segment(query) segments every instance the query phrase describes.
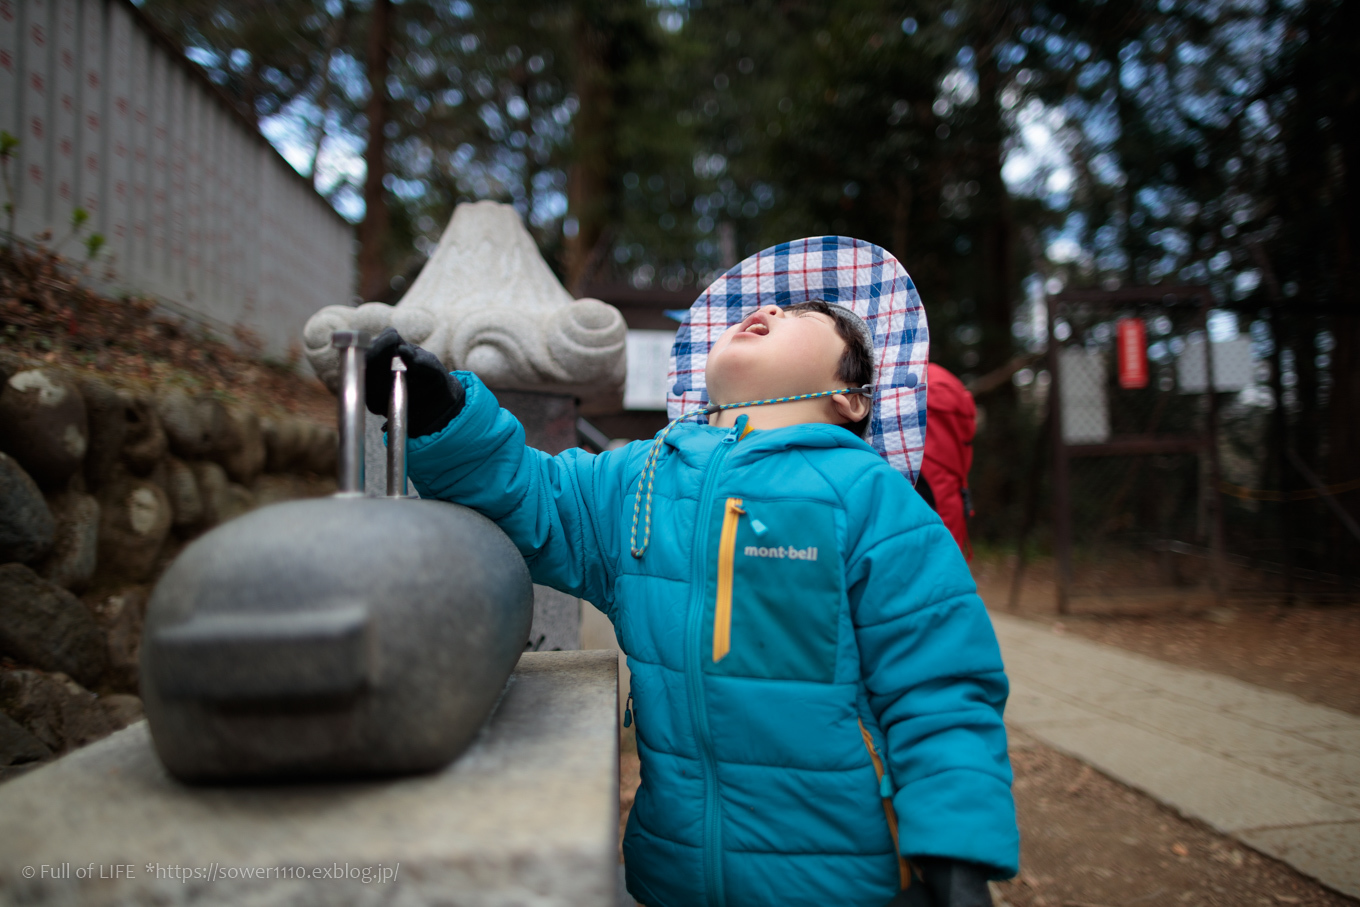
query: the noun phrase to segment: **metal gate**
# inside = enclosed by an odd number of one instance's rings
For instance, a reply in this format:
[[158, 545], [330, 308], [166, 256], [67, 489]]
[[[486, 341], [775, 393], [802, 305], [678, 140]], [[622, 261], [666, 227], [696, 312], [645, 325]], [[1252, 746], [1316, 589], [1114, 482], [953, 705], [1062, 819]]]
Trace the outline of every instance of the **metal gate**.
[[[1210, 606], [1227, 598], [1351, 599], [1357, 590], [1355, 571], [1315, 565], [1319, 526], [1360, 539], [1360, 528], [1336, 497], [1360, 488], [1360, 479], [1326, 487], [1294, 448], [1278, 345], [1269, 360], [1253, 357], [1253, 340], [1238, 331], [1237, 313], [1216, 309], [1207, 287], [1154, 287], [1066, 292], [1048, 299], [1049, 434], [1058, 612]], [[1232, 328], [1218, 338], [1210, 327], [1210, 316]], [[1024, 554], [1011, 591], [1015, 603]]]
[[[1145, 607], [1150, 600], [1220, 595], [1223, 591], [1224, 533], [1218, 487], [1217, 395], [1209, 391], [1211, 373], [1225, 386], [1222, 344], [1208, 342], [1206, 320], [1212, 298], [1205, 287], [1177, 287], [1067, 292], [1049, 299], [1050, 440], [1053, 462], [1053, 500], [1058, 609], [1063, 614], [1087, 604], [1107, 609], [1129, 599]], [[1183, 556], [1187, 550], [1208, 555], [1202, 560]]]

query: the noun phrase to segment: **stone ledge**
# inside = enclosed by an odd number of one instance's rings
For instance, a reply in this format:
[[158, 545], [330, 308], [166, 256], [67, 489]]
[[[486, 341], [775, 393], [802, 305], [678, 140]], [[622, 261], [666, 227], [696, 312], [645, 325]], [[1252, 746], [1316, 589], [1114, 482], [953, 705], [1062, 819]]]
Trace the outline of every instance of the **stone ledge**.
[[[272, 786], [188, 787], [171, 779], [156, 759], [144, 721], [0, 788], [0, 903], [97, 905], [286, 903], [292, 905], [440, 904], [479, 907], [613, 904], [617, 874], [618, 795], [617, 660], [612, 651], [525, 653], [499, 706], [470, 751], [436, 774], [379, 781]], [[334, 871], [347, 866], [398, 869], [390, 882], [309, 878], [231, 879], [229, 871], [252, 867]], [[217, 878], [174, 878], [169, 867], [215, 873]], [[42, 878], [41, 867], [69, 866], [70, 878]], [[99, 880], [130, 863], [132, 878]], [[92, 865], [94, 878], [82, 880], [76, 874]], [[33, 867], [38, 878], [24, 879], [25, 867]]]

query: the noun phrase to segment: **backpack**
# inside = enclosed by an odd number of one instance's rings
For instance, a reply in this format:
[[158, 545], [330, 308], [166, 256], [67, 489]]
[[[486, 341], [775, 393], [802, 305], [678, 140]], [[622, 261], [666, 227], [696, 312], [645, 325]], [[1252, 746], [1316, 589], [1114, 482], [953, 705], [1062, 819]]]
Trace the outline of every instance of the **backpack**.
[[939, 365], [930, 363], [927, 374], [927, 427], [924, 454], [917, 490], [937, 512], [967, 558], [971, 560], [972, 552], [968, 537], [967, 519], [973, 516], [968, 477], [973, 457], [973, 442], [976, 429], [976, 405], [971, 394], [957, 377]]

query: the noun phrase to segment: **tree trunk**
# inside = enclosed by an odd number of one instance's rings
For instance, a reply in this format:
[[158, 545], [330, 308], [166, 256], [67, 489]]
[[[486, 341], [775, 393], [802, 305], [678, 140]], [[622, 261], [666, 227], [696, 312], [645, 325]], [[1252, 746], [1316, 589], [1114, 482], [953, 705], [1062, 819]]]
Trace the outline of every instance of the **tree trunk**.
[[[1334, 282], [1338, 295], [1330, 322], [1334, 345], [1331, 355], [1332, 384], [1328, 400], [1328, 461], [1325, 465], [1326, 481], [1337, 485], [1360, 477], [1360, 305], [1356, 282], [1360, 280], [1360, 269], [1355, 265], [1355, 242], [1360, 233], [1360, 146], [1359, 104], [1352, 93], [1352, 101], [1335, 117], [1341, 134], [1342, 181], [1336, 242], [1337, 272]], [[1354, 565], [1355, 542], [1337, 521], [1332, 521], [1330, 544], [1334, 563]], [[1352, 517], [1360, 517], [1360, 493], [1352, 492], [1337, 497], [1337, 501]]]
[[[1335, 340], [1331, 366], [1333, 382], [1329, 398], [1330, 421], [1328, 478], [1333, 483], [1342, 483], [1360, 477], [1360, 413], [1360, 317], [1353, 311], [1332, 317], [1332, 330]], [[1360, 514], [1360, 508], [1353, 495], [1348, 502], [1353, 513]]]
[[1004, 43], [1014, 26], [1008, 3], [997, 3], [984, 21], [989, 39], [978, 56], [979, 95], [977, 104], [978, 128], [979, 199], [985, 210], [979, 230], [981, 269], [978, 308], [980, 326], [983, 332], [978, 368], [984, 373], [1005, 364], [1012, 355], [1012, 290], [1014, 282], [1014, 230], [1009, 193], [1002, 177], [1002, 148], [1005, 126], [1002, 118], [999, 95], [1002, 80], [995, 51]]
[[609, 180], [613, 131], [614, 104], [608, 33], [593, 19], [590, 0], [584, 0], [577, 7], [575, 34], [576, 73], [575, 90], [580, 106], [573, 127], [573, 161], [568, 174], [568, 221], [575, 224], [575, 233], [564, 236], [564, 266], [567, 288], [574, 294], [582, 291], [592, 261], [599, 257], [592, 254], [601, 240], [609, 213], [610, 191]]
[[1014, 232], [1009, 195], [1000, 176], [999, 142], [996, 148], [996, 165], [994, 170], [990, 159], [986, 165], [981, 196], [990, 202], [991, 210], [980, 232], [982, 273], [980, 279], [979, 319], [983, 333], [978, 368], [984, 373], [1005, 364], [1012, 356], [1012, 290], [1014, 270]]
[[892, 219], [892, 254], [902, 262], [910, 261], [910, 220], [912, 212], [913, 188], [910, 178], [900, 172], [895, 179], [896, 191]]
[[[1332, 355], [1331, 372], [1333, 383], [1329, 398], [1330, 421], [1328, 479], [1335, 484], [1348, 481], [1360, 475], [1360, 303], [1360, 267], [1357, 262], [1357, 243], [1360, 237], [1360, 83], [1353, 71], [1342, 83], [1348, 82], [1350, 90], [1342, 95], [1340, 108], [1331, 114], [1340, 158], [1339, 213], [1336, 235], [1337, 276], [1334, 284], [1338, 289], [1337, 310], [1331, 322], [1335, 345]], [[1338, 42], [1344, 34], [1354, 46], [1356, 29], [1360, 28], [1360, 13], [1354, 4], [1341, 4], [1331, 39]], [[1360, 515], [1360, 498], [1353, 494], [1338, 499], [1354, 515]]]
[[358, 229], [359, 249], [358, 258], [359, 292], [364, 301], [380, 298], [388, 290], [388, 277], [384, 253], [387, 235], [388, 219], [384, 182], [387, 109], [387, 80], [391, 22], [391, 0], [373, 0], [368, 36], [367, 65], [370, 94], [366, 109], [368, 140], [365, 152], [366, 175], [364, 188], [365, 216]]

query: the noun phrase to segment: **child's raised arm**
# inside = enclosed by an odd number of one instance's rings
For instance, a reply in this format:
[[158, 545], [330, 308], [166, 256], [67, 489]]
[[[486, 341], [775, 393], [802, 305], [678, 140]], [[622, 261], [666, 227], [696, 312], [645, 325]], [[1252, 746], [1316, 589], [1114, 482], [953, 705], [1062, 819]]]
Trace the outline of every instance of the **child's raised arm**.
[[622, 473], [633, 458], [627, 450], [597, 456], [575, 448], [554, 457], [526, 445], [524, 428], [513, 415], [499, 406], [492, 393], [471, 372], [453, 372], [466, 396], [462, 410], [438, 432], [409, 440], [407, 472], [421, 496], [463, 504], [494, 520], [521, 550], [534, 581], [589, 600], [613, 619], [613, 582], [619, 558], [618, 540], [601, 532], [595, 516], [607, 507], [616, 512], [624, 506]]

